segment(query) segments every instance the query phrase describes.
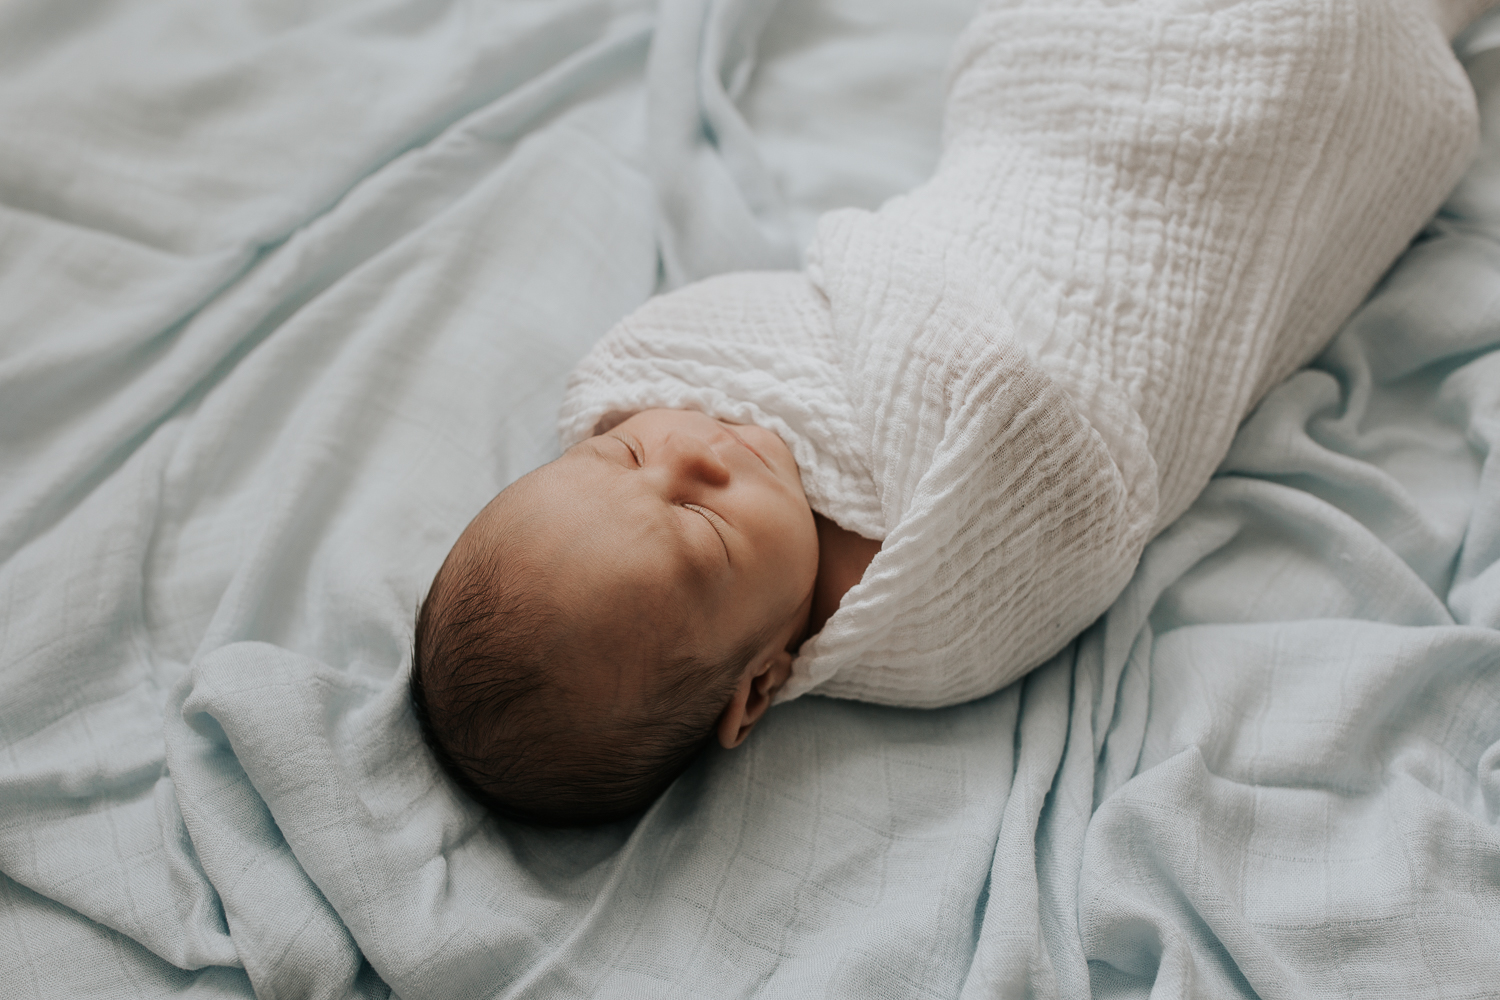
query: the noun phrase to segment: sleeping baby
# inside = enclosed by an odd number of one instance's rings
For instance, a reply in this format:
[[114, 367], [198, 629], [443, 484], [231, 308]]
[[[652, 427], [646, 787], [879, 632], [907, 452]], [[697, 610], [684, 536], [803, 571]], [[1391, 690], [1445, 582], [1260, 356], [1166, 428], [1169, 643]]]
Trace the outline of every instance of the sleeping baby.
[[1492, 0], [995, 1], [984, 5], [957, 45], [945, 114], [943, 155], [931, 181], [873, 212], [837, 211], [822, 218], [802, 271], [722, 275], [653, 299], [609, 332], [573, 373], [562, 412], [563, 456], [504, 489], [466, 528], [439, 571], [418, 616], [411, 688], [423, 734], [446, 771], [477, 800], [505, 816], [573, 825], [627, 816], [649, 804], [709, 740], [736, 747], [773, 703], [809, 693], [931, 708], [991, 694], [1058, 652], [1119, 596], [1148, 541], [1193, 502], [1226, 452], [1236, 427], [1267, 390], [1316, 354], [1430, 216], [1466, 167], [1478, 134], [1473, 94], [1448, 41]]

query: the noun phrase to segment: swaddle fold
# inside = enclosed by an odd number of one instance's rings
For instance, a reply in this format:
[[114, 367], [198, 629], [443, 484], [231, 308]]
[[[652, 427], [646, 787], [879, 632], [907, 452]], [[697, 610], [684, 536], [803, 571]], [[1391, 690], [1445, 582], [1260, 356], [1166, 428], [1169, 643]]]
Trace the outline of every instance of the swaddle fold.
[[1477, 130], [1473, 93], [1448, 45], [1450, 7], [1416, 0], [1073, 3], [988, 3], [958, 42], [949, 89], [943, 156], [931, 181], [871, 212], [844, 209], [825, 216], [807, 253], [807, 271], [722, 275], [653, 299], [610, 331], [573, 373], [560, 422], [565, 447], [646, 407], [687, 407], [776, 430], [793, 450], [811, 506], [843, 527], [883, 542], [881, 551], [820, 633], [803, 645], [783, 699], [809, 692], [917, 707], [953, 704], [995, 691], [1054, 654], [1104, 610], [1129, 580], [1145, 543], [1190, 504], [1227, 450], [1235, 428], [1266, 390], [1317, 353], [1441, 202], [1471, 158]]

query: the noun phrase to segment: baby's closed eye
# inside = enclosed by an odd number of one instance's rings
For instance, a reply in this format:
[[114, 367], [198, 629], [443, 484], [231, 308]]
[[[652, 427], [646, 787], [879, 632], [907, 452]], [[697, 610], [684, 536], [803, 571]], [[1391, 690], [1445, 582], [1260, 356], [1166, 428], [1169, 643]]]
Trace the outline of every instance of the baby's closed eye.
[[609, 434], [607, 436], [621, 443], [630, 454], [636, 467], [644, 467], [644, 450], [638, 441], [633, 441], [620, 434]]
[[715, 532], [724, 548], [727, 559], [729, 552], [727, 541], [724, 535], [725, 522], [720, 516], [707, 508], [695, 503], [682, 503], [681, 506], [702, 516], [709, 524]]

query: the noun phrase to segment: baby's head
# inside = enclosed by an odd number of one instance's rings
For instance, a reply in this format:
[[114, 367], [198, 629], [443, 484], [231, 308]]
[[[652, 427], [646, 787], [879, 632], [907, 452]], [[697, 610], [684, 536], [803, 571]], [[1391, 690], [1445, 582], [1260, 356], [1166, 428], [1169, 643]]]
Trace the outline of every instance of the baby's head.
[[446, 770], [478, 800], [503, 814], [547, 824], [582, 824], [626, 816], [648, 805], [714, 735], [727, 747], [741, 743], [789, 675], [794, 651], [806, 628], [818, 563], [817, 533], [794, 458], [777, 434], [759, 427], [728, 425], [693, 411], [647, 410], [582, 443], [505, 489], [471, 522], [445, 560], [418, 614], [411, 687], [423, 733]]

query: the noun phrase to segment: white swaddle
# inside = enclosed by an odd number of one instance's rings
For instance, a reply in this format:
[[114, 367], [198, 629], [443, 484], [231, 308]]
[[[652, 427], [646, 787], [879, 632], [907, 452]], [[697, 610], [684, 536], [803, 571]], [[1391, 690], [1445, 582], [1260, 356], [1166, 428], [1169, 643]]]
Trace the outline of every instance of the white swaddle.
[[952, 704], [993, 692], [1055, 653], [1106, 608], [1127, 582], [1147, 541], [1191, 504], [1226, 451], [1236, 426], [1268, 388], [1313, 357], [1453, 187], [1472, 154], [1477, 129], [1473, 95], [1447, 37], [1487, 4], [1380, 0], [989, 3], [961, 37], [953, 62], [942, 159], [931, 181], [873, 212], [841, 210], [822, 219], [803, 273], [748, 273], [713, 278], [652, 300], [613, 329], [574, 372], [560, 422], [565, 447], [647, 407], [685, 407], [777, 430], [794, 451], [812, 507], [845, 528], [884, 542], [861, 582], [800, 654], [782, 698], [818, 693], [914, 707]]

